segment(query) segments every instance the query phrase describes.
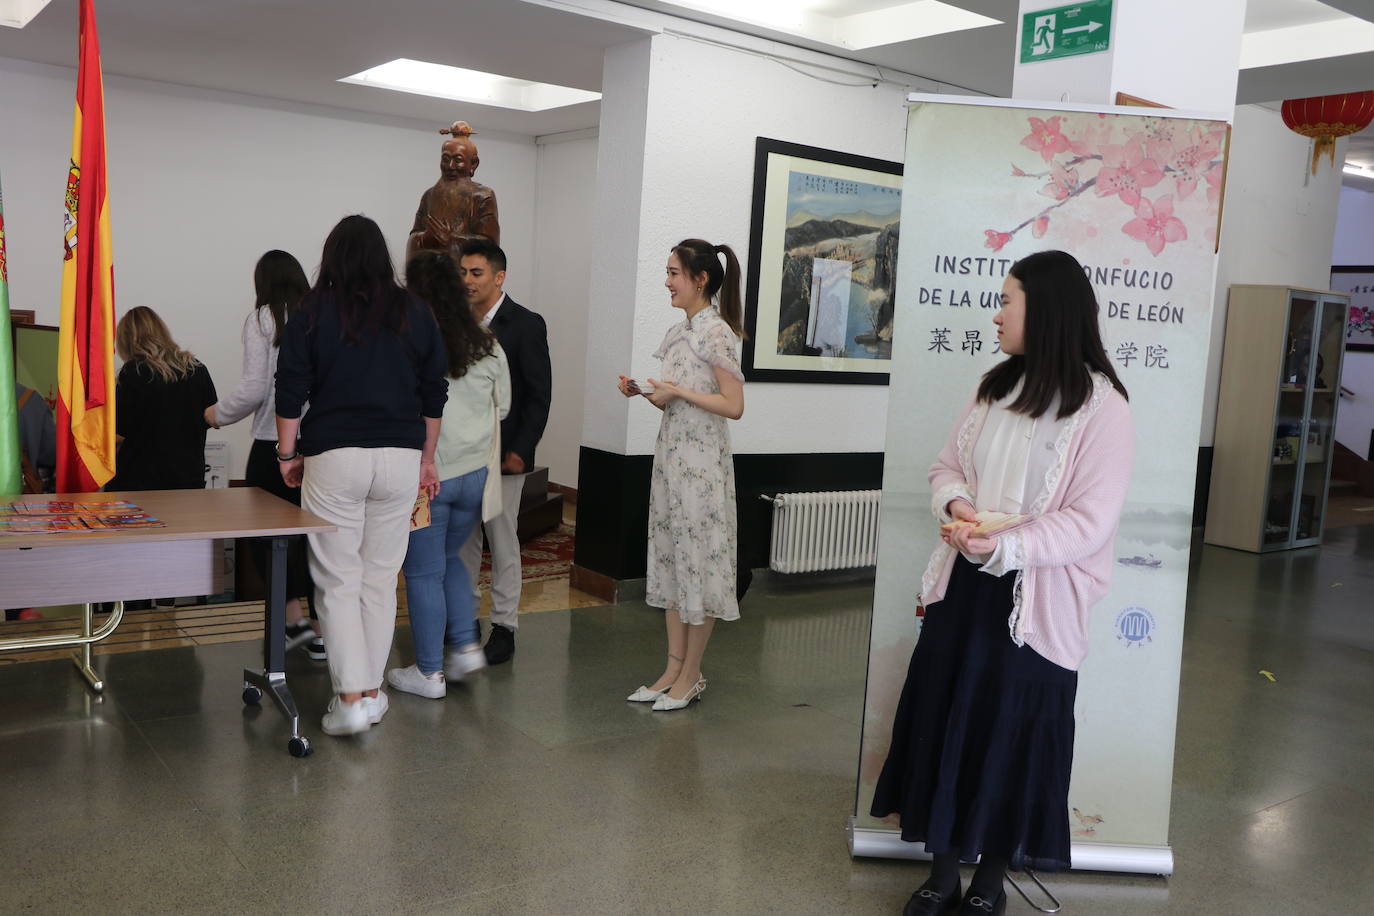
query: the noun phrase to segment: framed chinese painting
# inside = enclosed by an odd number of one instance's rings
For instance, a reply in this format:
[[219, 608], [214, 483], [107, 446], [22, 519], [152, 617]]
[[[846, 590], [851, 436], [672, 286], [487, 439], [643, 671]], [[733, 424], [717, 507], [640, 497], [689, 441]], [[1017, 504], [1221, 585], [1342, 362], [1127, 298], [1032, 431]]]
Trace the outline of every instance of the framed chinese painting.
[[743, 349], [746, 380], [819, 383], [887, 384], [891, 364], [896, 267], [901, 207], [902, 164], [759, 137], [757, 141], [746, 299], [746, 338]]
[[1349, 351], [1374, 352], [1374, 266], [1337, 266], [1332, 268], [1330, 288], [1334, 291], [1344, 292], [1350, 295], [1350, 307], [1345, 350]]

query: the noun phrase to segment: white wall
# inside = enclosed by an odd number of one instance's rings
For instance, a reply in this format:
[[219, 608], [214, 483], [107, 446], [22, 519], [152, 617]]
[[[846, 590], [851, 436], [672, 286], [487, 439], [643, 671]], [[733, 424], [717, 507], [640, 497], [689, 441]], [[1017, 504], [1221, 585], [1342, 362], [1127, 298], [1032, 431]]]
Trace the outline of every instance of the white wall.
[[1226, 184], [1210, 353], [1205, 387], [1200, 444], [1205, 447], [1213, 444], [1229, 288], [1233, 284], [1275, 284], [1327, 289], [1332, 261], [1332, 228], [1335, 222], [1345, 141], [1338, 144], [1335, 168], [1323, 158], [1317, 177], [1310, 174], [1311, 142], [1287, 129], [1278, 113], [1255, 105], [1236, 107]]
[[[252, 268], [263, 251], [279, 247], [294, 253], [313, 276], [325, 234], [341, 216], [361, 211], [379, 222], [399, 257], [421, 192], [437, 178], [440, 139], [432, 125], [130, 79], [106, 79], [106, 115], [117, 316], [137, 304], [153, 307], [167, 320], [179, 342], [203, 359], [221, 391], [227, 391], [239, 378], [241, 325], [253, 302]], [[0, 123], [5, 126], [0, 152], [0, 178], [3, 182], [12, 309], [36, 309], [40, 323], [57, 324], [62, 244], [62, 196], [70, 150], [75, 70], [0, 58]], [[478, 138], [483, 163], [477, 177], [498, 191], [504, 246], [514, 265], [534, 265], [535, 181], [536, 149], [532, 140], [482, 133]], [[241, 477], [250, 441], [249, 420], [210, 435], [231, 441], [231, 475]], [[527, 299], [537, 285], [532, 269], [514, 270], [508, 287], [516, 299]]]
[[526, 303], [546, 318], [554, 385], [549, 421], [536, 460], [549, 468], [551, 481], [573, 487], [577, 486], [579, 450], [582, 437], [592, 239], [592, 219], [596, 186], [597, 139], [594, 132], [539, 139], [536, 182], [537, 224], [535, 239], [535, 289], [533, 301]]
[[1333, 265], [1354, 266], [1374, 265], [1374, 192], [1367, 191], [1343, 185], [1340, 190], [1332, 258]]
[[[1353, 397], [1342, 397], [1338, 407], [1336, 439], [1362, 457], [1368, 457], [1370, 431], [1374, 426], [1374, 353], [1345, 352], [1340, 384], [1354, 392]], [[1341, 189], [1333, 250], [1333, 265], [1360, 266], [1374, 265], [1374, 193], [1343, 185]]]
[[[827, 83], [757, 55], [665, 33], [608, 54], [602, 127], [598, 227], [616, 235], [599, 241], [598, 271], [592, 280], [593, 330], [588, 352], [587, 406], [584, 439], [587, 444], [627, 455], [652, 453], [660, 415], [645, 404], [621, 400], [604, 380], [622, 372], [639, 378], [656, 375], [659, 365], [652, 357], [668, 327], [682, 319], [663, 290], [663, 271], [670, 247], [685, 236], [730, 244], [747, 263], [756, 136], [763, 136], [895, 161], [904, 158], [906, 88], [889, 84], [839, 86], [832, 81], [860, 82], [837, 72], [822, 73]], [[735, 453], [883, 451], [888, 389], [878, 386], [754, 384], [746, 385], [746, 416], [731, 427]], [[648, 48], [647, 109], [632, 88], [617, 97], [612, 76], [633, 80], [643, 69]], [[633, 168], [618, 161], [626, 150], [633, 159], [636, 144], [643, 148]], [[624, 274], [603, 275], [610, 266], [633, 268], [633, 285]], [[611, 249], [612, 244], [637, 252], [633, 265]], [[623, 335], [626, 320], [632, 322], [632, 341], [626, 350]], [[615, 337], [598, 338], [597, 323]]]

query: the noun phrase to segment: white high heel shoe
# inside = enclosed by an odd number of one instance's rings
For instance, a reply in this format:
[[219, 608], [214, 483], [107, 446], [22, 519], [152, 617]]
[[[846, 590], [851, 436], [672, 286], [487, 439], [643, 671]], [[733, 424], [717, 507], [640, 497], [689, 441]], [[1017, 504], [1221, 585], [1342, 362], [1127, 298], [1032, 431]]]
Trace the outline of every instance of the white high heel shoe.
[[674, 699], [665, 692], [661, 694], [652, 707], [653, 711], [667, 711], [685, 708], [691, 704], [694, 700], [698, 700], [706, 687], [706, 680], [703, 676], [688, 692], [683, 699]]
[[626, 698], [628, 702], [645, 703], [652, 703], [657, 701], [671, 686], [663, 688], [663, 690], [654, 690], [646, 686], [641, 685], [630, 695]]

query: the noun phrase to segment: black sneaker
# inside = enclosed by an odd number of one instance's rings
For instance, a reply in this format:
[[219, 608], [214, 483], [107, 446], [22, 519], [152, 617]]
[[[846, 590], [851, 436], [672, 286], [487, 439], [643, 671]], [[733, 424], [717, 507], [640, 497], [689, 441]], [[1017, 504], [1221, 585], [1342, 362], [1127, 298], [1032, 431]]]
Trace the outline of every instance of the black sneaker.
[[316, 661], [326, 661], [328, 657], [323, 639], [316, 635], [306, 645], [306, 652], [309, 658]]
[[285, 625], [285, 650], [289, 651], [314, 639], [318, 636], [308, 621], [301, 620], [295, 623], [289, 623]]
[[497, 665], [510, 661], [515, 651], [515, 630], [499, 624], [493, 624], [491, 628], [491, 634], [484, 647], [484, 653], [489, 665]]

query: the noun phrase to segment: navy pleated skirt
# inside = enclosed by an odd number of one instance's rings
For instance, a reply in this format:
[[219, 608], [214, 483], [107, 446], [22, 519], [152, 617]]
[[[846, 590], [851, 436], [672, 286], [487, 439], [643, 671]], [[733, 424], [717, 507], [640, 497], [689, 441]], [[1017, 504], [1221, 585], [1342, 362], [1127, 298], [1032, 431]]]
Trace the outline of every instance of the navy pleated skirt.
[[943, 600], [928, 607], [895, 717], [890, 750], [876, 788], [871, 814], [877, 818], [900, 814], [902, 840], [923, 843], [930, 854], [957, 853], [962, 861], [971, 862], [984, 853], [1009, 860], [1011, 869], [1062, 870], [1070, 866], [1068, 795], [1072, 759], [1077, 673], [1050, 662], [1028, 646], [1016, 647], [1007, 628], [1016, 573], [994, 578], [958, 556]]

